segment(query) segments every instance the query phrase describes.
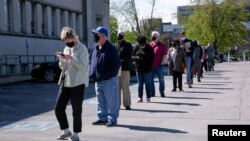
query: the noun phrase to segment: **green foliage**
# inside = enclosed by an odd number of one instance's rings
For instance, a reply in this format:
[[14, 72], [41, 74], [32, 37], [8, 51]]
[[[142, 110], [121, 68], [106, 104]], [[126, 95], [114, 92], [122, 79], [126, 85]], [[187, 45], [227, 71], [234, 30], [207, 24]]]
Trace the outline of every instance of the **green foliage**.
[[236, 2], [233, 0], [225, 0], [219, 4], [213, 0], [208, 0], [201, 5], [199, 4], [198, 0], [195, 7], [195, 12], [188, 19], [185, 25], [185, 30], [188, 37], [199, 41], [203, 44], [206, 44], [210, 42], [214, 44], [215, 49], [222, 51], [228, 50], [229, 48], [246, 43], [246, 38], [247, 30], [243, 23], [248, 19], [249, 15], [249, 11], [245, 11], [245, 5], [240, 2]]
[[112, 43], [115, 43], [117, 41], [118, 27], [118, 21], [116, 17], [111, 15], [110, 16], [110, 20], [109, 18], [110, 22], [109, 20], [110, 24], [110, 38]]
[[133, 31], [125, 31], [125, 40], [133, 44], [136, 44], [137, 43], [136, 39], [137, 37], [137, 32]]

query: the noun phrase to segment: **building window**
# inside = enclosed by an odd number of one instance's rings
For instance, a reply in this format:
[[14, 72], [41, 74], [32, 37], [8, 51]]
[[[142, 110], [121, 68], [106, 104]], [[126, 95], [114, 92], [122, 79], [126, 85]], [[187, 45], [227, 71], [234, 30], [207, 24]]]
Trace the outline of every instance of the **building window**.
[[44, 5], [42, 5], [42, 13], [41, 11], [42, 15], [42, 34], [45, 35], [46, 34], [45, 30], [46, 32], [46, 26], [48, 25], [45, 24], [47, 20], [46, 11], [46, 6]]
[[66, 12], [63, 10], [61, 10], [61, 25], [62, 27], [66, 26], [66, 19], [64, 18], [66, 18], [64, 13]]
[[24, 31], [24, 23], [25, 19], [23, 18], [25, 18], [24, 13], [24, 4], [23, 0], [19, 0], [18, 3], [18, 15], [20, 24], [19, 29], [20, 27], [20, 32], [23, 33]]
[[[69, 12], [68, 16], [70, 17], [68, 17], [69, 23], [69, 27], [73, 28], [73, 19], [72, 12]], [[75, 30], [75, 29], [74, 28], [74, 30]]]
[[32, 10], [31, 17], [31, 33], [34, 34], [35, 34], [35, 17], [36, 9], [35, 11], [36, 7], [36, 5], [37, 4], [33, 3], [31, 5], [31, 12]]
[[7, 28], [7, 31], [10, 31], [10, 4], [9, 0], [4, 0], [4, 5], [5, 19], [5, 24]]
[[56, 36], [56, 9], [54, 8], [52, 8], [52, 36]]
[[81, 31], [80, 24], [80, 14], [76, 14], [76, 31], [79, 36], [80, 34], [80, 29]]

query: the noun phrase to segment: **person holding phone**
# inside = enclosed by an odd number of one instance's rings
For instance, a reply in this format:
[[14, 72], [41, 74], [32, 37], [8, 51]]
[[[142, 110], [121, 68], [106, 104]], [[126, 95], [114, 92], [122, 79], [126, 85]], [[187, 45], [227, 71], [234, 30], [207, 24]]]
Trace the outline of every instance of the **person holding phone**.
[[[58, 83], [60, 86], [56, 103], [55, 110], [56, 117], [59, 123], [60, 127], [63, 132], [57, 139], [60, 140], [64, 140], [68, 138], [69, 141], [79, 141], [78, 133], [82, 132], [82, 105], [84, 97], [84, 89], [88, 86], [89, 82], [89, 77], [88, 73], [89, 67], [89, 54], [86, 46], [79, 41], [77, 36], [74, 30], [69, 27], [63, 27], [61, 34], [61, 39], [64, 43], [66, 45], [63, 52], [58, 51], [55, 53], [59, 59], [59, 66], [62, 70]], [[66, 108], [69, 101], [71, 102], [73, 113], [73, 135], [70, 131], [66, 113]]]

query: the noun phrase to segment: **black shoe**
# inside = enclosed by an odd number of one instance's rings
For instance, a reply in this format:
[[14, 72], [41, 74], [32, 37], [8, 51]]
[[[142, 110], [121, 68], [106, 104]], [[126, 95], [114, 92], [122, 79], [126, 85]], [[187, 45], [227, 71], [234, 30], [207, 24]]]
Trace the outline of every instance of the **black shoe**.
[[125, 109], [127, 110], [131, 110], [131, 107], [130, 106], [126, 106]]
[[172, 89], [171, 92], [176, 92], [176, 89]]
[[161, 97], [166, 97], [164, 93], [165, 92], [161, 92]]
[[151, 95], [151, 97], [155, 97], [155, 95]]
[[109, 122], [108, 121], [96, 120], [98, 121], [92, 122], [92, 125], [105, 125]]
[[199, 79], [196, 81], [201, 82], [201, 80]]
[[111, 127], [116, 126], [116, 123], [111, 122], [107, 122], [106, 125], [106, 127]]

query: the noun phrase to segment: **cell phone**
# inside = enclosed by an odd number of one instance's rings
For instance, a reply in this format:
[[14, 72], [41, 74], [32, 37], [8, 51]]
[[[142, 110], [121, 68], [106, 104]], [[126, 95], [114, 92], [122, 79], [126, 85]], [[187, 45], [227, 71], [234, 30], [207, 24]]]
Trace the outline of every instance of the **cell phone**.
[[65, 53], [64, 55], [61, 51], [59, 55], [64, 56], [65, 56]]

